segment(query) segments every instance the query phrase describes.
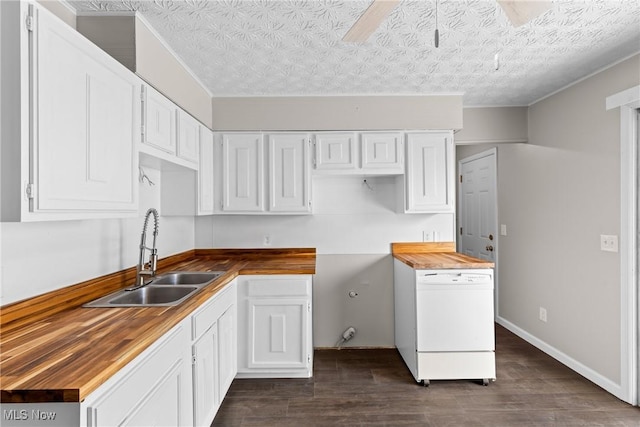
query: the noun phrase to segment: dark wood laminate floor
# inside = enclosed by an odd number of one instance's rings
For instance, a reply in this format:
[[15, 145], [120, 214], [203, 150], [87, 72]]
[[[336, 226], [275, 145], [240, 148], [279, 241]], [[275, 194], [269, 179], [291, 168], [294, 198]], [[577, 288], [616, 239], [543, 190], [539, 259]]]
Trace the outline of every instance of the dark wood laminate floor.
[[640, 426], [640, 409], [626, 404], [498, 325], [496, 331], [497, 353], [497, 381], [486, 387], [470, 381], [433, 381], [428, 388], [421, 387], [416, 383], [395, 349], [373, 350], [320, 350], [315, 352], [314, 379], [235, 380], [214, 421], [212, 426], [323, 426], [596, 426]]

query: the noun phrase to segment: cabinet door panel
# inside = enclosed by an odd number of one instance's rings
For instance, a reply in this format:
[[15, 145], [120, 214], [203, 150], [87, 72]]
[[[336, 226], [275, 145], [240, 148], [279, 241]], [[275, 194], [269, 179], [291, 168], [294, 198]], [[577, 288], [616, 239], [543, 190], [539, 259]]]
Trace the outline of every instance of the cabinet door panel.
[[134, 172], [137, 160], [134, 154], [136, 100], [139, 88], [133, 76], [115, 64], [97, 54], [95, 47], [47, 14], [39, 14], [37, 30], [37, 49], [35, 49], [33, 86], [36, 97], [35, 102], [33, 156], [36, 191], [34, 211], [136, 211]]
[[[180, 362], [157, 384], [153, 391], [141, 405], [135, 409], [131, 415], [127, 417], [121, 425], [124, 426], [161, 426], [172, 427], [184, 425], [181, 421], [180, 408], [181, 382], [185, 381], [181, 378], [182, 372], [182, 366]], [[98, 425], [102, 425], [99, 419], [98, 420]]]
[[320, 133], [315, 135], [315, 168], [318, 170], [346, 170], [357, 168], [356, 159], [356, 138], [354, 133], [328, 133], [326, 134]]
[[203, 215], [213, 213], [214, 209], [214, 153], [213, 134], [209, 129], [202, 127], [200, 129], [201, 134], [200, 145], [199, 166], [198, 177], [198, 214]]
[[306, 340], [308, 299], [257, 299], [251, 298], [248, 300], [249, 306], [250, 325], [249, 348], [249, 368], [303, 368], [307, 366]]
[[217, 324], [213, 324], [211, 328], [193, 345], [193, 354], [195, 362], [193, 370], [194, 425], [209, 425], [213, 419], [220, 403], [218, 367], [218, 335]]
[[399, 173], [403, 173], [403, 148], [402, 133], [362, 133], [362, 168], [375, 170], [384, 169], [388, 171], [395, 170]]
[[145, 86], [144, 123], [144, 127], [145, 133], [144, 142], [171, 154], [176, 154], [176, 113], [177, 109], [174, 104], [150, 86]]
[[178, 129], [177, 156], [185, 160], [196, 162], [198, 161], [199, 138], [200, 134], [199, 129], [199, 123], [192, 117], [180, 109], [178, 112]]
[[229, 134], [223, 136], [223, 211], [254, 212], [264, 211], [264, 203], [263, 199], [264, 185], [263, 164], [264, 160], [262, 134]]
[[269, 136], [269, 168], [270, 210], [284, 212], [308, 212], [310, 208], [310, 196], [308, 150], [308, 136], [304, 134], [278, 134]]
[[453, 193], [452, 189], [453, 183], [452, 173], [453, 169], [453, 155], [452, 142], [449, 134], [433, 133], [426, 133], [422, 134], [407, 134], [407, 174], [406, 178], [407, 186], [407, 212], [438, 212], [449, 211], [453, 209]]
[[223, 397], [228, 390], [237, 372], [236, 335], [236, 315], [235, 304], [232, 304], [218, 320], [219, 344], [219, 396]]
[[175, 328], [104, 384], [85, 399], [82, 405], [87, 410], [87, 426], [93, 427], [121, 425], [170, 425], [175, 426], [191, 424], [192, 420], [191, 411], [185, 413], [186, 405], [190, 400], [189, 384], [188, 331], [181, 325]]

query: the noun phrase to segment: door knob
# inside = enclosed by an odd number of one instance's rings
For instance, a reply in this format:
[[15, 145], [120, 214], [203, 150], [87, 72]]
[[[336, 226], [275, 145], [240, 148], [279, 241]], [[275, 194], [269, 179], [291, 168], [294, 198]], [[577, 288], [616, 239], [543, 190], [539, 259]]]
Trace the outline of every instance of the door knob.
[[490, 252], [494, 250], [493, 246], [491, 245], [487, 245], [485, 249], [488, 251], [490, 251]]

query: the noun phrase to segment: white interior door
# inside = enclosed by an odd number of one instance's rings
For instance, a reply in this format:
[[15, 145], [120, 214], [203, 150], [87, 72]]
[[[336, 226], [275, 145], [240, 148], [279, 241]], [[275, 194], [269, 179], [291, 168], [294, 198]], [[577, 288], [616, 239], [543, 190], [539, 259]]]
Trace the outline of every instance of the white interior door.
[[461, 178], [459, 193], [459, 227], [458, 251], [468, 255], [494, 262], [496, 261], [497, 241], [497, 218], [496, 179], [496, 148], [459, 161], [459, 171]]
[[[635, 184], [636, 208], [634, 221], [636, 225], [635, 254], [635, 270], [631, 267], [632, 271], [631, 273], [635, 278], [635, 292], [637, 299], [634, 312], [630, 315], [630, 324], [635, 316], [637, 323], [635, 333], [640, 330], [640, 316], [639, 312], [640, 302], [640, 276], [638, 272], [640, 265], [640, 186], [638, 183], [638, 178], [637, 174], [634, 180]], [[630, 349], [630, 358], [635, 358], [636, 366], [636, 384], [631, 386], [630, 399], [631, 403], [640, 406], [640, 397], [638, 396], [640, 388], [640, 339], [636, 339], [636, 345], [637, 347], [634, 355], [633, 349]], [[635, 153], [636, 175], [637, 173], [638, 165], [640, 165], [640, 107], [636, 112], [635, 132], [636, 138], [636, 149]], [[633, 401], [635, 398], [635, 404]]]
[[639, 405], [640, 369], [640, 341], [638, 333], [640, 326], [640, 318], [638, 314], [640, 303], [640, 294], [638, 270], [640, 263], [640, 187], [639, 183], [640, 143], [640, 85], [609, 96], [606, 100], [606, 110], [618, 110], [620, 118], [620, 147], [621, 191], [620, 210], [621, 214], [620, 229], [620, 252], [621, 298], [620, 302], [621, 338], [620, 352], [621, 356], [621, 379], [620, 386], [604, 387], [619, 398], [630, 404]]

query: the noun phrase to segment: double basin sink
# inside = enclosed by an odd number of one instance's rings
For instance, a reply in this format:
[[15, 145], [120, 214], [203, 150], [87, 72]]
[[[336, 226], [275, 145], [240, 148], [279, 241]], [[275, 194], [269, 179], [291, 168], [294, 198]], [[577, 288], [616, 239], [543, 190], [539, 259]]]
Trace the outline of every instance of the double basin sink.
[[145, 286], [132, 290], [121, 290], [95, 300], [84, 305], [84, 307], [122, 307], [133, 306], [137, 307], [158, 306], [174, 306], [179, 304], [196, 292], [216, 279], [225, 272], [215, 271], [213, 272], [172, 272], [158, 276]]

